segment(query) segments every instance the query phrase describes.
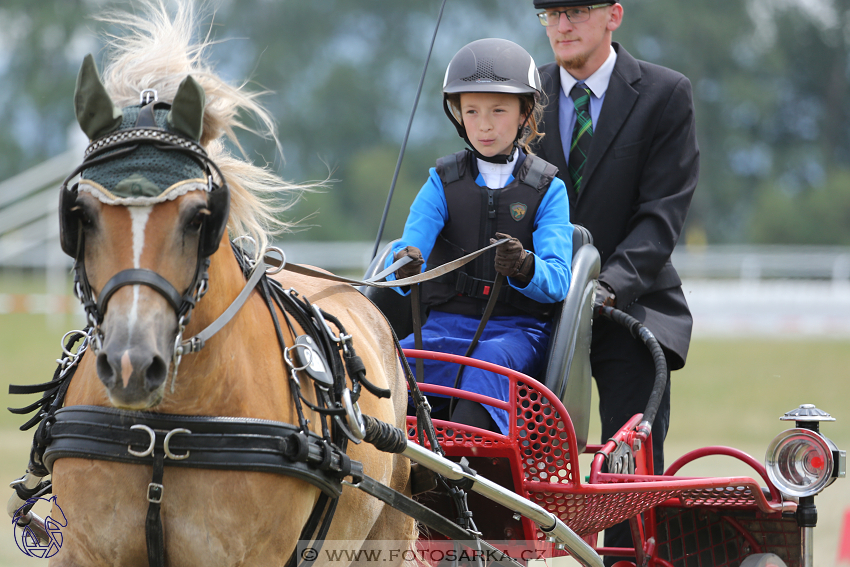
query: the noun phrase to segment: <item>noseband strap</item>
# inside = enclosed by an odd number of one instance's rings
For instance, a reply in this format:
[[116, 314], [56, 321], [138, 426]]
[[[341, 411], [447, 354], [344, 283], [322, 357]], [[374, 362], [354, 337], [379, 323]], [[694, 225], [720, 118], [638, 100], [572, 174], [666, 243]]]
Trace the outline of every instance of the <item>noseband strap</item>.
[[167, 300], [176, 313], [180, 313], [183, 297], [170, 282], [155, 272], [147, 269], [126, 269], [114, 275], [104, 286], [98, 298], [97, 305], [98, 310], [101, 315], [105, 314], [107, 303], [112, 295], [123, 286], [132, 285], [145, 285], [155, 290]]

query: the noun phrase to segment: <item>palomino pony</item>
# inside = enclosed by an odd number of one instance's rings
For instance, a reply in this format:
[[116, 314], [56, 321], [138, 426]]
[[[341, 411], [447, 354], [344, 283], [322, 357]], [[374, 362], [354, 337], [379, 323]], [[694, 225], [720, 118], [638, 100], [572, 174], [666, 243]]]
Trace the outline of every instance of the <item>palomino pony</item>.
[[[253, 112], [266, 126], [272, 123], [253, 96], [226, 84], [202, 62], [206, 42], [190, 44], [195, 25], [192, 9], [181, 3], [173, 19], [161, 4], [147, 6], [145, 15], [111, 14], [105, 21], [130, 29], [126, 37], [114, 36], [103, 83], [90, 57], [82, 67], [75, 98], [78, 120], [92, 142], [77, 190], [63, 196], [63, 248], [77, 259], [80, 288], [95, 329], [66, 395], [65, 407], [96, 406], [126, 410], [116, 420], [139, 411], [187, 416], [223, 416], [299, 424], [290, 375], [266, 301], [255, 290], [231, 320], [197, 352], [174, 357], [175, 339], [194, 336], [224, 313], [247, 283], [228, 240], [225, 220], [231, 233], [251, 233], [261, 250], [267, 239], [263, 226], [274, 222], [273, 212], [262, 196], [299, 190], [262, 169], [228, 155], [221, 137], [232, 136], [239, 111]], [[298, 477], [263, 472], [171, 467], [167, 458], [161, 483], [152, 483], [152, 466], [66, 456], [53, 462], [53, 489], [68, 521], [63, 547], [50, 564], [64, 566], [147, 566], [146, 513], [158, 498], [166, 565], [286, 565], [322, 490]], [[280, 282], [336, 318], [352, 337], [373, 386], [393, 392], [386, 400], [364, 390], [358, 401], [363, 413], [402, 428], [406, 407], [406, 386], [387, 322], [375, 307], [351, 287], [304, 276], [276, 275]], [[357, 543], [372, 539], [413, 542], [417, 535], [414, 520], [345, 485], [326, 539]], [[349, 444], [348, 453], [371, 478], [402, 492], [408, 487], [409, 465], [404, 457], [381, 452], [366, 444]], [[297, 323], [280, 329], [288, 347], [304, 330]], [[321, 416], [303, 407], [312, 432], [322, 435]], [[317, 403], [317, 396], [301, 377], [304, 402]], [[145, 129], [133, 146], [120, 141]], [[208, 283], [203, 275], [209, 253]], [[152, 499], [151, 486], [162, 485]]]

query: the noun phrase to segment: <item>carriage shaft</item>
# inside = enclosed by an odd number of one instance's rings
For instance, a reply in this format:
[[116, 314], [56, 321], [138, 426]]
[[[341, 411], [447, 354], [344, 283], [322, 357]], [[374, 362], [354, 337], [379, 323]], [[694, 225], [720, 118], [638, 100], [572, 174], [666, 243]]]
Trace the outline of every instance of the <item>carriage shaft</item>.
[[458, 481], [465, 479], [471, 481], [471, 490], [509, 509], [526, 517], [535, 523], [558, 542], [563, 544], [568, 552], [585, 567], [602, 567], [603, 563], [599, 555], [582, 539], [558, 518], [536, 504], [485, 478], [467, 472], [459, 465], [408, 440], [407, 446], [401, 454], [450, 480]]

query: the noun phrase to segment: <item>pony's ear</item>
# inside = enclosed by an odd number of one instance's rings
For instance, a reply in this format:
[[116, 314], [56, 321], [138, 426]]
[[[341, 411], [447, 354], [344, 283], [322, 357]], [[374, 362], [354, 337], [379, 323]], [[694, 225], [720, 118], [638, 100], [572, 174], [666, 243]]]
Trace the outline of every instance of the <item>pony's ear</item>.
[[82, 129], [89, 139], [93, 140], [117, 129], [121, 124], [123, 116], [121, 110], [115, 106], [100, 79], [97, 68], [92, 55], [88, 54], [84, 60], [77, 78], [74, 100], [76, 117]]
[[179, 85], [170, 110], [167, 115], [167, 123], [174, 129], [199, 142], [202, 134], [205, 102], [205, 92], [199, 83], [189, 75]]

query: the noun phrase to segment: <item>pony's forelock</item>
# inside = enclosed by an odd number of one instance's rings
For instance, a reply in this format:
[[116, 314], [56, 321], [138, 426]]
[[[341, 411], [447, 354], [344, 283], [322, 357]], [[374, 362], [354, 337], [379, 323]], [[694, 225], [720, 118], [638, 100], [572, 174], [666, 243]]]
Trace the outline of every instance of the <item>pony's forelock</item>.
[[[215, 43], [210, 34], [211, 26], [204, 30], [201, 19], [207, 17], [212, 22], [214, 11], [202, 7], [199, 11], [190, 0], [171, 2], [174, 7], [171, 11], [162, 0], [141, 0], [133, 3], [134, 11], [106, 10], [96, 18], [115, 28], [106, 34], [107, 59], [103, 74], [104, 83], [114, 103], [120, 107], [138, 104], [141, 90], [155, 89], [160, 100], [173, 101], [179, 84], [189, 74], [204, 88], [206, 99], [201, 143], [221, 170], [231, 191], [231, 210], [228, 225], [231, 236], [246, 234], [256, 239], [258, 251], [264, 249], [272, 235], [291, 230], [294, 224], [279, 219], [279, 215], [296, 203], [303, 192], [316, 188], [319, 184], [294, 184], [283, 180], [266, 167], [258, 167], [246, 159], [234, 156], [223, 141], [225, 137], [241, 151], [235, 130], [241, 129], [272, 140], [280, 151], [274, 120], [258, 99], [266, 92], [251, 92], [242, 85], [232, 86], [217, 75], [206, 56], [207, 49]], [[243, 112], [254, 116], [257, 126], [253, 129], [240, 121], [239, 116]]]

